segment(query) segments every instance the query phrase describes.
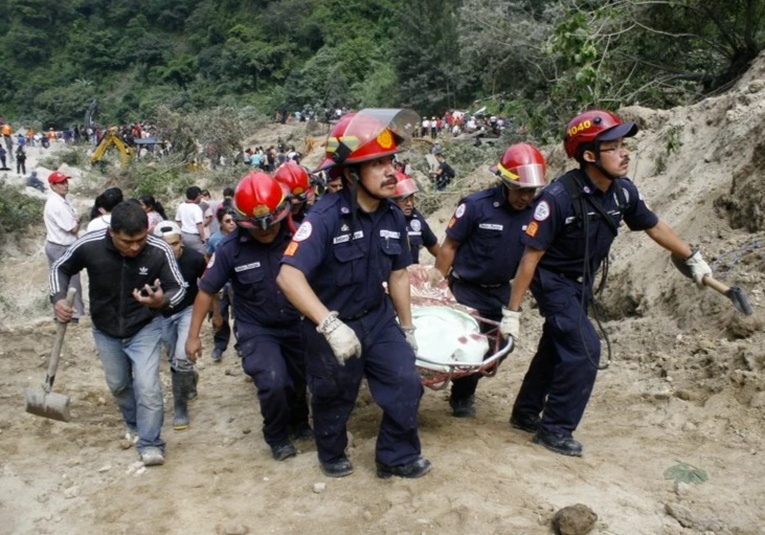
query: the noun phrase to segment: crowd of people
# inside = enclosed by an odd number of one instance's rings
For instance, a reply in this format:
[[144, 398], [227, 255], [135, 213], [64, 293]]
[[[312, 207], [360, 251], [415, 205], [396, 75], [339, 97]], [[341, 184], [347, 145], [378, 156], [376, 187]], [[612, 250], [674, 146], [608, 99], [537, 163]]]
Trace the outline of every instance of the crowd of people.
[[[232, 337], [243, 369], [253, 379], [263, 421], [263, 438], [278, 462], [297, 455], [295, 441], [314, 440], [321, 470], [328, 477], [348, 477], [355, 469], [348, 455], [347, 429], [363, 377], [383, 413], [374, 454], [378, 478], [425, 476], [434, 466], [422, 454], [418, 416], [423, 387], [414, 360], [419, 346], [411, 311], [408, 265], [419, 262], [422, 248], [436, 258], [428, 276], [433, 285], [446, 278], [456, 301], [492, 321], [504, 339], [520, 340], [521, 303], [530, 288], [545, 319], [540, 341], [508, 419], [511, 427], [533, 434], [533, 442], [562, 455], [582, 456], [583, 446], [572, 437], [585, 411], [599, 366], [601, 348], [598, 334], [587, 315], [597, 271], [606, 258], [623, 221], [631, 231], [641, 230], [683, 262], [700, 288], [711, 271], [698, 250], [694, 250], [648, 208], [635, 185], [625, 177], [630, 155], [623, 141], [637, 133], [637, 124], [600, 109], [575, 116], [566, 128], [565, 151], [578, 165], [547, 187], [546, 162], [538, 148], [524, 142], [509, 146], [490, 169], [496, 184], [460, 199], [441, 243], [415, 205], [418, 185], [406, 173], [407, 163], [396, 160], [405, 140], [398, 125], [420, 120], [410, 110], [363, 110], [342, 116], [327, 138], [325, 159], [313, 173], [289, 157], [272, 169], [251, 164], [235, 188], [227, 188], [221, 201], [196, 185], [189, 187], [172, 220], [152, 195], [127, 200], [113, 187], [96, 198], [91, 215], [94, 228], [81, 236], [76, 212], [67, 198], [70, 177], [58, 171], [47, 178], [53, 192], [45, 206], [52, 304], [58, 322], [78, 321], [85, 312], [80, 298], [71, 308], [63, 300], [69, 285], [80, 289], [78, 275], [84, 268], [90, 277], [90, 310], [94, 338], [108, 384], [145, 466], [165, 462], [162, 397], [159, 375], [161, 346], [166, 347], [171, 371], [173, 398], [173, 429], [184, 430], [192, 423], [187, 402], [196, 397], [196, 362], [203, 357], [202, 324], [210, 317], [216, 333], [209, 358], [219, 363]], [[470, 418], [477, 415], [475, 395], [480, 374], [453, 380], [449, 402], [453, 417]], [[317, 190], [316, 173], [323, 173], [321, 192]]]

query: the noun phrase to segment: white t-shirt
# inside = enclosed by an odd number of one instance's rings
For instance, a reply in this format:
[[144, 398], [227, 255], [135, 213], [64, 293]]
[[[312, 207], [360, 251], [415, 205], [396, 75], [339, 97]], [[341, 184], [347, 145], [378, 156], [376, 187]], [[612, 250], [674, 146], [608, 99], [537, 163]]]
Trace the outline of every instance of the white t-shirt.
[[184, 202], [179, 205], [175, 217], [175, 221], [179, 223], [182, 232], [189, 234], [199, 234], [199, 231], [196, 225], [204, 222], [204, 214], [198, 204], [194, 203]]
[[77, 235], [68, 232], [77, 225], [77, 214], [75, 209], [71, 202], [65, 198], [52, 191], [46, 202], [44, 209], [44, 220], [46, 228], [46, 240], [52, 243], [64, 246], [70, 245], [76, 241]]
[[87, 226], [86, 231], [87, 233], [108, 228], [110, 224], [111, 214], [105, 214], [90, 221]]

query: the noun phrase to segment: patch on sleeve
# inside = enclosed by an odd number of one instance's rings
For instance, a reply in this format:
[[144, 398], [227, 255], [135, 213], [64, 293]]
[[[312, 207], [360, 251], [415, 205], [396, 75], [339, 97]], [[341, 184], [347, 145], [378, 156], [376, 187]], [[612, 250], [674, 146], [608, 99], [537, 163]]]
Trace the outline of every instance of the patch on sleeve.
[[539, 203], [535, 209], [533, 218], [537, 221], [544, 221], [549, 217], [550, 213], [550, 208], [548, 203], [545, 199]]
[[312, 230], [312, 226], [310, 222], [306, 221], [301, 224], [293, 238], [294, 242], [300, 242], [305, 240], [311, 236]]
[[447, 228], [452, 228], [456, 222], [456, 218], [454, 217], [452, 217], [449, 222], [447, 226], [449, 227]]
[[297, 250], [299, 245], [297, 242], [293, 241], [292, 242], [291, 241], [285, 250], [284, 255], [285, 256], [293, 256]]
[[209, 269], [213, 267], [215, 260], [215, 253], [213, 253], [208, 262], [206, 268]]
[[466, 208], [464, 204], [464, 203], [459, 205], [455, 212], [454, 217], [456, 218], [460, 218], [464, 215]]
[[537, 221], [534, 221], [530, 222], [525, 231], [527, 235], [531, 237], [535, 237], [539, 227]]

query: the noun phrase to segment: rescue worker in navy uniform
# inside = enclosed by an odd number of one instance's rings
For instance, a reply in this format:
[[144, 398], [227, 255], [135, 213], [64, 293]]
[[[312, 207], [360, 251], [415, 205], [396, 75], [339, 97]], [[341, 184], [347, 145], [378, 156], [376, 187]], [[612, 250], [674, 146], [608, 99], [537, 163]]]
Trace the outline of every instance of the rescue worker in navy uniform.
[[305, 168], [294, 161], [290, 160], [281, 165], [274, 173], [273, 178], [285, 187], [289, 193], [291, 206], [290, 215], [290, 225], [293, 233], [303, 220], [315, 197], [315, 190], [308, 172]]
[[413, 264], [419, 264], [419, 251], [424, 246], [433, 257], [437, 257], [440, 247], [438, 240], [422, 214], [415, 208], [415, 193], [420, 190], [413, 179], [400, 171], [396, 171], [397, 182], [394, 200], [406, 217], [408, 238]]
[[290, 438], [307, 439], [313, 437], [308, 422], [308, 411], [305, 393], [304, 346], [300, 331], [300, 316], [275, 284], [281, 257], [291, 237], [285, 223], [291, 205], [282, 187], [266, 173], [251, 171], [240, 180], [234, 198], [234, 213], [238, 228], [226, 236], [216, 249], [199, 284], [199, 291], [195, 300], [186, 348], [187, 357], [194, 362], [201, 353], [200, 329], [215, 295], [230, 279], [235, 297], [233, 303], [238, 349], [242, 359], [242, 368], [253, 380], [257, 388], [263, 422], [263, 435], [275, 459], [280, 461], [296, 455], [297, 451]]
[[[499, 183], [491, 188], [475, 193], [461, 200], [447, 227], [445, 239], [430, 277], [432, 285], [447, 275], [450, 289], [458, 302], [476, 310], [479, 316], [497, 322], [502, 321], [502, 310], [510, 298], [510, 281], [514, 276], [523, 251], [521, 235], [531, 217], [530, 207], [537, 189], [545, 185], [545, 160], [539, 150], [528, 144], [520, 143], [511, 146], [506, 150], [497, 164], [489, 169], [499, 178]], [[452, 381], [450, 401], [453, 417], [475, 417], [475, 392], [481, 374], [473, 374]], [[480, 330], [485, 333], [495, 328], [490, 324], [481, 321]]]
[[698, 285], [703, 288], [702, 278], [712, 272], [698, 251], [694, 250], [648, 208], [637, 188], [625, 175], [628, 170], [629, 152], [623, 142], [637, 133], [638, 127], [633, 121], [623, 122], [615, 113], [599, 110], [592, 110], [579, 115], [568, 124], [564, 144], [567, 155], [578, 162], [579, 168], [568, 172], [545, 189], [535, 203], [533, 217], [521, 239], [525, 248], [514, 282], [510, 301], [504, 315], [501, 330], [517, 340], [519, 333], [520, 305], [529, 286], [545, 319], [542, 336], [514, 404], [510, 422], [512, 426], [534, 434], [533, 441], [561, 455], [582, 456], [583, 447], [572, 435], [579, 424], [592, 391], [599, 364], [601, 345], [596, 331], [587, 316], [587, 306], [592, 300], [594, 275], [607, 256], [622, 220], [631, 231], [642, 230], [657, 243], [682, 259]]
[[421, 456], [417, 414], [423, 390], [415, 365], [415, 340], [411, 317], [409, 278], [406, 268], [412, 261], [406, 242], [406, 224], [402, 212], [389, 200], [394, 195], [396, 182], [393, 158], [404, 138], [401, 134], [419, 122], [416, 114], [407, 110], [363, 110], [337, 122], [327, 141], [326, 159], [321, 168], [341, 171], [345, 185], [337, 194], [325, 196], [313, 207], [286, 250], [277, 282], [289, 299], [306, 318], [303, 323], [306, 342], [312, 353], [306, 364], [318, 456], [323, 473], [330, 477], [342, 477], [353, 473], [353, 467], [345, 452], [347, 445], [346, 425], [354, 406], [362, 378], [366, 376], [372, 396], [383, 412], [375, 453], [377, 476], [415, 478], [426, 475], [432, 464]]

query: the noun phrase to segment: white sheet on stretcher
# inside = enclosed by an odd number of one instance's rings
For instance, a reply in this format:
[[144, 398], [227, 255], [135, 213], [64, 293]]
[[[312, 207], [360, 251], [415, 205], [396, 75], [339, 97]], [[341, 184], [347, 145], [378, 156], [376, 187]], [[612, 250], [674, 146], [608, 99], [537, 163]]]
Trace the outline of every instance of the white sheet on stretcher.
[[[412, 307], [413, 322], [416, 328], [415, 334], [418, 347], [418, 356], [434, 361], [473, 364], [480, 363], [489, 349], [489, 342], [486, 336], [480, 333], [478, 321], [468, 314], [452, 308], [440, 306], [429, 306], [425, 307]], [[451, 366], [443, 365], [433, 365], [418, 358], [416, 362], [418, 366], [436, 371], [449, 371]]]

